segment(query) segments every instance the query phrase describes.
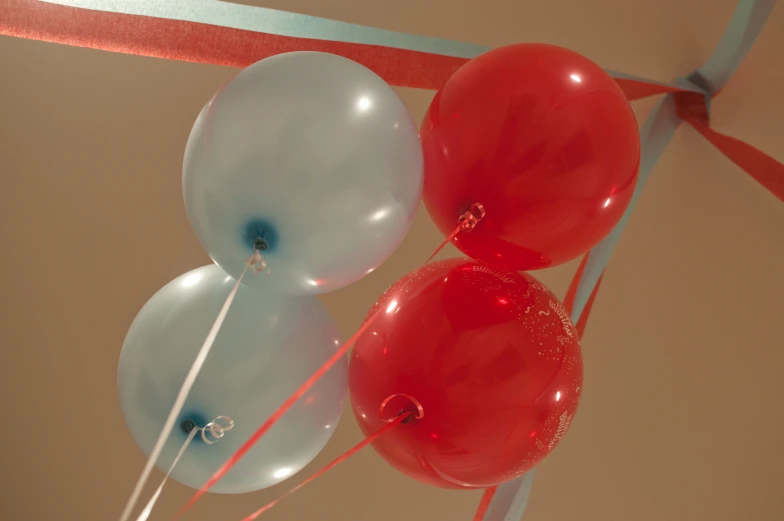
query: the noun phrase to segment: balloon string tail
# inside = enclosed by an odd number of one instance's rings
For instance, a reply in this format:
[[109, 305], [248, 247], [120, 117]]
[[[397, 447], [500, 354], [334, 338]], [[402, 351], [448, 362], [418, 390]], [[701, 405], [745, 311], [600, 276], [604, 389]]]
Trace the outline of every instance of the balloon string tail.
[[[234, 423], [231, 418], [224, 416], [220, 416], [203, 427], [194, 426], [190, 431], [184, 443], [180, 449], [173, 462], [160, 484], [142, 511], [135, 521], [146, 521], [149, 517], [165, 485], [171, 474], [195, 436], [200, 433], [203, 440], [209, 444], [215, 443], [219, 439], [223, 437], [226, 431], [230, 430], [234, 427]], [[219, 420], [223, 420], [227, 422], [225, 426], [220, 424]]]
[[239, 289], [240, 285], [248, 270], [251, 266], [255, 266], [264, 259], [259, 252], [255, 250], [253, 254], [247, 261], [243, 270], [226, 299], [216, 319], [185, 378], [167, 418], [138, 480], [120, 517], [120, 521], [128, 521], [146, 483], [153, 469], [163, 450], [165, 444], [175, 425], [176, 421], [182, 410], [193, 385], [213, 345], [215, 339], [223, 324], [227, 314]]
[[242, 521], [252, 521], [258, 518], [262, 514], [276, 505], [285, 498], [292, 494], [324, 474], [358, 452], [378, 439], [397, 425], [404, 422], [416, 413], [406, 411], [402, 413], [375, 432], [370, 435], [359, 443], [312, 475], [296, 486], [284, 493], [283, 495], [267, 504], [251, 514], [242, 519]]

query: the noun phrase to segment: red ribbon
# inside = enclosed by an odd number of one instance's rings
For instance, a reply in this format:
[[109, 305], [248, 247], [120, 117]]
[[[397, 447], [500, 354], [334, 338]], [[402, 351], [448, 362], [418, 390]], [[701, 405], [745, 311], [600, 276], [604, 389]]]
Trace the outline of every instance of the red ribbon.
[[729, 159], [758, 182], [780, 200], [784, 202], [784, 165], [770, 156], [746, 143], [718, 132], [710, 128], [709, 117], [705, 96], [700, 94], [689, 92], [680, 92], [674, 95], [677, 115], [695, 129]]
[[400, 423], [413, 414], [410, 411], [402, 414], [374, 433], [370, 435], [358, 444], [334, 460], [302, 482], [279, 497], [243, 519], [242, 521], [253, 521], [265, 512], [273, 507], [282, 500], [295, 492], [344, 461], [375, 441], [392, 428]]
[[[285, 52], [302, 51], [320, 51], [341, 55], [368, 67], [392, 85], [436, 90], [443, 86], [451, 76], [467, 59], [373, 45], [346, 43], [324, 40], [290, 37], [184, 21], [82, 9], [32, 0], [5, 0], [0, 5], [0, 34], [29, 39], [130, 54], [243, 68], [264, 58]], [[676, 90], [676, 88], [629, 79], [615, 79], [631, 100]]]
[[472, 521], [483, 521], [483, 520], [488, 509], [497, 490], [497, 485], [489, 488], [485, 489], [474, 517]]
[[0, 34], [24, 38], [130, 54], [243, 68], [266, 57], [293, 51], [320, 51], [341, 55], [368, 67], [392, 85], [438, 90], [467, 59], [378, 46], [282, 36], [192, 22], [81, 9], [31, 0], [4, 0], [0, 5]]
[[680, 88], [666, 85], [624, 78], [614, 78], [616, 82], [621, 88], [629, 101], [633, 101], [656, 95], [670, 93], [679, 92], [683, 91]]

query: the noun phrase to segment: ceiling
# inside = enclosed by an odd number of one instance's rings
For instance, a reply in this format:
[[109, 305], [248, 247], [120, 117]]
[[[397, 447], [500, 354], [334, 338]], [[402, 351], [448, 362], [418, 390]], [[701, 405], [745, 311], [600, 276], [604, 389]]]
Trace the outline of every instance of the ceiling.
[[[185, 140], [202, 105], [235, 71], [215, 66], [169, 61], [0, 37], [0, 155], [2, 162], [0, 385], [4, 413], [0, 519], [107, 521], [118, 517], [144, 463], [121, 417], [116, 388], [117, 357], [128, 327], [143, 303], [168, 280], [209, 261], [189, 227], [181, 197], [181, 163]], [[784, 520], [784, 406], [784, 353], [781, 335], [781, 294], [784, 289], [784, 206], [688, 128], [682, 126], [656, 168], [611, 261], [583, 341], [587, 377], [580, 412], [560, 447], [540, 465], [525, 519], [531, 521]], [[332, 0], [261, 0], [249, 3], [407, 32], [493, 45], [539, 40], [575, 49], [610, 69], [663, 81], [686, 74], [703, 63], [719, 39], [733, 10], [735, 0], [616, 0], [527, 2], [511, 0]], [[424, 486], [396, 472], [368, 448], [265, 514], [270, 521], [319, 518], [351, 521], [470, 520], [482, 492], [448, 491]], [[713, 126], [784, 161], [784, 69], [779, 66], [784, 45], [784, 7], [778, 5], [753, 50], [713, 106]], [[421, 207], [415, 225], [398, 251], [376, 272], [354, 285], [322, 297], [347, 339], [373, 302], [392, 282], [422, 263], [442, 239]], [[237, 521], [358, 442], [362, 435], [348, 413], [325, 451], [298, 476], [273, 489], [240, 496], [209, 495], [184, 519]], [[170, 518], [193, 492], [176, 482], [167, 487], [151, 520]], [[556, 293], [564, 295], [576, 263], [536, 273]], [[416, 120], [420, 120], [434, 92], [398, 89]], [[641, 121], [654, 101], [634, 102]], [[450, 246], [440, 256], [457, 256]]]

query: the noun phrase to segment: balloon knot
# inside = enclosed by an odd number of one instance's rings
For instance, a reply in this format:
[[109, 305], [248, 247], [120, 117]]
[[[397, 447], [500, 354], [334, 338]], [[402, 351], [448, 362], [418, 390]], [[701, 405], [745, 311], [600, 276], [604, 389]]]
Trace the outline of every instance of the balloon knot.
[[479, 203], [475, 203], [470, 206], [468, 211], [462, 214], [459, 218], [459, 223], [462, 231], [472, 231], [480, 221], [485, 217], [486, 213], [484, 206]]
[[695, 119], [704, 125], [709, 125], [709, 115], [707, 101], [705, 95], [701, 93], [684, 91], [675, 93], [673, 97], [675, 105], [676, 113], [680, 118], [686, 120]]
[[[259, 273], [266, 269], [268, 274], [271, 272], [264, 257], [261, 253], [257, 247], [249, 258], [248, 257], [247, 263], [250, 268], [255, 272], [253, 273]], [[256, 246], [254, 242], [254, 247]]]

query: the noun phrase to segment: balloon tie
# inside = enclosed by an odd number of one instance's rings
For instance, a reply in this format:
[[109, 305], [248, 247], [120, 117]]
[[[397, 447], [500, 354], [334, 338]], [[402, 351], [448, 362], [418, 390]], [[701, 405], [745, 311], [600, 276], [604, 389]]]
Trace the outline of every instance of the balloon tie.
[[470, 206], [469, 210], [461, 215], [458, 220], [461, 231], [471, 232], [481, 220], [485, 217], [486, 213], [484, 206], [480, 203], [475, 203]]
[[[412, 396], [408, 394], [392, 394], [385, 399], [381, 404], [379, 408], [379, 418], [386, 423], [395, 422], [402, 415], [407, 413], [407, 417], [401, 422], [407, 423], [412, 419], [422, 419], [424, 416], [424, 410], [420, 402]], [[390, 401], [397, 397], [406, 398], [411, 404], [415, 410], [406, 409], [406, 408], [401, 409], [396, 417], [390, 418], [386, 418], [384, 412]]]
[[[202, 367], [225, 320], [227, 314], [239, 289], [241, 283], [249, 268], [259, 263], [263, 258], [258, 250], [254, 252], [245, 263], [245, 267], [229, 293], [217, 317], [185, 378], [173, 405], [138, 480], [120, 517], [120, 521], [128, 521], [154, 466], [162, 453], [164, 446], [175, 425], [176, 421], [182, 410], [193, 385]], [[224, 431], [229, 429], [223, 428]]]
[[270, 274], [270, 268], [269, 268], [266, 260], [261, 252], [262, 250], [266, 250], [268, 246], [265, 240], [259, 237], [254, 242], [254, 251], [247, 263], [256, 274], [266, 269], [266, 274]]
[[[190, 426], [189, 433], [184, 443], [180, 449], [172, 464], [158, 487], [145, 507], [139, 515], [136, 521], [146, 521], [151, 513], [166, 483], [174, 469], [197, 433], [201, 433], [202, 439], [209, 444], [213, 444], [219, 439], [223, 437], [226, 431], [231, 430], [234, 426], [234, 421], [230, 418], [226, 416], [220, 416], [203, 427], [199, 427], [191, 420], [187, 420]], [[228, 424], [225, 426], [220, 425], [219, 420], [224, 420]], [[214, 439], [212, 440], [208, 439], [206, 435], [208, 431]]]
[[427, 260], [425, 264], [429, 263], [435, 256], [461, 232], [471, 232], [484, 217], [486, 213], [483, 205], [479, 203], [473, 203], [468, 211], [464, 213], [459, 217], [457, 226], [444, 240], [440, 245]]
[[[384, 420], [387, 424], [367, 437], [359, 443], [334, 460], [282, 495], [251, 514], [242, 519], [242, 521], [252, 521], [258, 518], [262, 514], [273, 507], [285, 498], [295, 492], [324, 474], [378, 439], [387, 432], [400, 423], [405, 423], [416, 413], [409, 411], [402, 411], [395, 418]], [[409, 397], [409, 398], [418, 404], [420, 403], [414, 399]], [[407, 395], [392, 395], [395, 396], [409, 396]], [[421, 412], [421, 405], [418, 406]]]

